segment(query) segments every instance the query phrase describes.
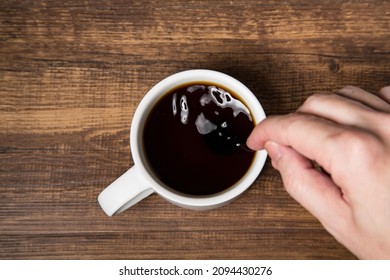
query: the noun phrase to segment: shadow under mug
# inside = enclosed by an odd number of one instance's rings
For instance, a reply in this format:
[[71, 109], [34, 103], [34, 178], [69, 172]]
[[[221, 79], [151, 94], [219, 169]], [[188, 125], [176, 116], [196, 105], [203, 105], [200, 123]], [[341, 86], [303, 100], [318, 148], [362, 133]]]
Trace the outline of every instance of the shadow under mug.
[[259, 175], [264, 165], [267, 155], [265, 150], [256, 151], [251, 165], [245, 175], [231, 187], [219, 193], [205, 196], [194, 196], [182, 194], [173, 191], [158, 180], [148, 163], [143, 151], [143, 129], [148, 116], [150, 112], [156, 103], [161, 97], [172, 89], [184, 84], [207, 82], [213, 84], [222, 85], [237, 94], [245, 102], [252, 114], [255, 124], [266, 118], [263, 108], [252, 92], [244, 85], [239, 81], [234, 78], [223, 73], [211, 70], [196, 69], [180, 72], [172, 75], [161, 81], [152, 88], [144, 97], [137, 108], [132, 121], [130, 133], [130, 144], [134, 165], [126, 172], [102, 191], [98, 197], [98, 201], [105, 213], [109, 216], [122, 212], [140, 201], [155, 192], [172, 203], [182, 207], [197, 210], [206, 210], [215, 208], [224, 205], [237, 197], [250, 187]]

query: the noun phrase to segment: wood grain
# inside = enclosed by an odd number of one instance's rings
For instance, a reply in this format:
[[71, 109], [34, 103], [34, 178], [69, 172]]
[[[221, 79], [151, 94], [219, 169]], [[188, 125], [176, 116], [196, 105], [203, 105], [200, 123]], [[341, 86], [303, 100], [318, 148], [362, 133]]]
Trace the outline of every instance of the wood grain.
[[122, 214], [111, 218], [106, 217], [97, 204], [96, 198], [100, 191], [133, 164], [129, 148], [129, 127], [136, 107], [148, 89], [164, 77], [185, 69], [202, 68], [218, 70], [234, 76], [248, 86], [262, 103], [267, 114], [292, 113], [312, 92], [337, 89], [351, 83], [373, 92], [390, 83], [390, 3], [385, 1], [209, 1], [51, 1], [0, 1], [0, 259], [350, 259], [356, 258], [324, 230], [318, 221], [285, 193], [279, 174], [268, 164], [251, 189], [236, 201], [222, 208], [205, 212], [197, 212], [179, 208], [153, 195]]

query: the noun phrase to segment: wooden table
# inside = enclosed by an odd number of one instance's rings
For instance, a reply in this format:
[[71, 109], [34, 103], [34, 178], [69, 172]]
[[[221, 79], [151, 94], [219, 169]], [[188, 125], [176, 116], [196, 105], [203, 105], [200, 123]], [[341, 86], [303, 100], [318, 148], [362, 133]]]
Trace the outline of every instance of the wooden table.
[[0, 6], [0, 259], [355, 259], [353, 255], [324, 230], [320, 223], [286, 193], [279, 175], [268, 161], [262, 173], [253, 186], [240, 198], [227, 206], [211, 211], [199, 212], [178, 208], [154, 194], [117, 217], [106, 217], [95, 200], [99, 193], [133, 164], [129, 148], [129, 127], [137, 105], [148, 90], [161, 79], [178, 71], [196, 68], [214, 69], [232, 75], [248, 86], [262, 103], [267, 114], [292, 113], [312, 92], [337, 89], [351, 83], [374, 92], [390, 82], [390, 1], [212, 1], [105, 1], [13, 1], [1, 0]]

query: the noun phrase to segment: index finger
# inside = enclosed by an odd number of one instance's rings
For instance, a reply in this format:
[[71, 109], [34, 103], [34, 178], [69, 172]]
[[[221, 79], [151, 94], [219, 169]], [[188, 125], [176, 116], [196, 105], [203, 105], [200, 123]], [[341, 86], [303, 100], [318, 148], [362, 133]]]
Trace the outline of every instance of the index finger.
[[390, 104], [390, 86], [388, 86], [381, 88], [379, 91], [379, 96], [389, 104]]
[[255, 150], [264, 149], [264, 145], [267, 141], [271, 140], [280, 144], [291, 147], [304, 156], [319, 163], [327, 172], [332, 172], [331, 160], [339, 161], [336, 159], [342, 156], [342, 151], [338, 151], [339, 148], [335, 145], [335, 137], [339, 136], [344, 130], [340, 125], [319, 117], [310, 114], [300, 113], [294, 113], [286, 115], [268, 117], [256, 126], [247, 140], [247, 147]]

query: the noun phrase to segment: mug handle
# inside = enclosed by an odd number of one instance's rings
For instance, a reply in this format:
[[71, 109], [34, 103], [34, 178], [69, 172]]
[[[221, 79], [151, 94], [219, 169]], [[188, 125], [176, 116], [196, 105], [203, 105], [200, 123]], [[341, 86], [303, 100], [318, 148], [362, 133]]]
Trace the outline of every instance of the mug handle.
[[98, 201], [100, 205], [103, 210], [108, 216], [112, 216], [120, 213], [137, 203], [148, 196], [154, 192], [154, 190], [142, 181], [135, 165], [127, 171], [102, 191], [98, 197]]

